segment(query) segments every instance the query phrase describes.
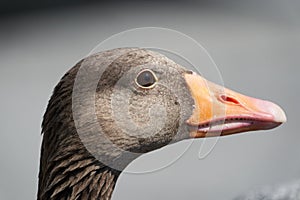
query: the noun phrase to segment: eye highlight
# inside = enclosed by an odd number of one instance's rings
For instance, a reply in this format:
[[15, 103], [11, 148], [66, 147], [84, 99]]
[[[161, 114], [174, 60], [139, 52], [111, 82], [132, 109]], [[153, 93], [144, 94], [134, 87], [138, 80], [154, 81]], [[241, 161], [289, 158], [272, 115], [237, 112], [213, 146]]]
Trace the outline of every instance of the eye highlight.
[[138, 73], [138, 74], [135, 80], [136, 84], [140, 87], [142, 88], [149, 89], [154, 87], [157, 81], [157, 77], [155, 76], [154, 72], [149, 69], [145, 69]]

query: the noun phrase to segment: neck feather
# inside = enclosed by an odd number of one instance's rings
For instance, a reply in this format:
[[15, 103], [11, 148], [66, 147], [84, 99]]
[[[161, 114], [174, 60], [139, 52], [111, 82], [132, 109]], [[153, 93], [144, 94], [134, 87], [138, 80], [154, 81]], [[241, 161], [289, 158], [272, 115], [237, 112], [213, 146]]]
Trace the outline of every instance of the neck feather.
[[94, 158], [86, 149], [81, 142], [77, 134], [72, 116], [72, 89], [76, 73], [80, 65], [80, 63], [67, 73], [56, 87], [50, 100], [45, 114], [42, 126], [43, 140], [41, 149], [39, 180], [37, 200], [62, 199], [66, 200], [85, 199], [93, 199], [108, 200], [110, 199], [116, 182], [120, 172], [110, 168]]
[[41, 162], [39, 178], [39, 183], [38, 200], [51, 199], [63, 199], [67, 200], [80, 199], [91, 199], [110, 200], [113, 191], [120, 172], [112, 169], [104, 165], [91, 156], [86, 155], [86, 152], [70, 148], [69, 150], [57, 156], [52, 156], [47, 159], [41, 159]]

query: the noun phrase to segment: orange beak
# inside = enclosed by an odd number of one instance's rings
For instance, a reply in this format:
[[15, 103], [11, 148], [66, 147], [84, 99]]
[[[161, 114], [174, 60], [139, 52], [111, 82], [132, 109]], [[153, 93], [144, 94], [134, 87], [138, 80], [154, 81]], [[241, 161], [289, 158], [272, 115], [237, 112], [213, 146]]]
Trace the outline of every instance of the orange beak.
[[190, 129], [190, 137], [195, 138], [216, 136], [233, 134], [248, 131], [272, 129], [278, 126], [284, 122], [286, 122], [286, 116], [283, 110], [277, 105], [271, 102], [249, 97], [238, 93], [208, 81], [202, 77], [194, 73], [192, 74], [185, 74], [185, 79], [192, 95], [194, 99], [195, 105], [192, 115], [187, 121]]

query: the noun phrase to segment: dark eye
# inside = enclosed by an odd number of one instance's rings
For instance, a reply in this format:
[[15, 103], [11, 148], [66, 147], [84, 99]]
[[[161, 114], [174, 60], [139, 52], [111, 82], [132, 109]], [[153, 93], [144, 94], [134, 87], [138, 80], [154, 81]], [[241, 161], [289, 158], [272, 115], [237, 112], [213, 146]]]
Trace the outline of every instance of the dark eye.
[[136, 78], [136, 82], [139, 87], [146, 88], [150, 88], [154, 87], [155, 83], [157, 82], [157, 78], [154, 73], [150, 70], [148, 69], [146, 69], [140, 72], [139, 73]]

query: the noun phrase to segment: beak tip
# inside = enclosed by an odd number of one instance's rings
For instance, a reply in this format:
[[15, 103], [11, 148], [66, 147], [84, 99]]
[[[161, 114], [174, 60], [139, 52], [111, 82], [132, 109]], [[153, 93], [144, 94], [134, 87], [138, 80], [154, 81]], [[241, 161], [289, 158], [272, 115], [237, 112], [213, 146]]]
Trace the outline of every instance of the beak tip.
[[259, 110], [265, 113], [267, 113], [271, 116], [272, 116], [271, 120], [276, 123], [284, 123], [288, 120], [287, 119], [286, 115], [284, 111], [281, 107], [274, 103], [269, 101], [261, 100], [257, 99], [255, 103], [258, 109]]
[[288, 120], [287, 119], [286, 115], [283, 109], [279, 106], [277, 104], [271, 103], [271, 106], [269, 107], [270, 111], [272, 114], [274, 118], [274, 121], [280, 123], [284, 123]]
[[275, 117], [275, 119], [277, 122], [284, 123], [288, 120], [287, 119], [285, 112], [282, 110], [284, 109], [282, 109], [278, 106], [277, 105], [278, 108], [276, 114], [274, 115]]

